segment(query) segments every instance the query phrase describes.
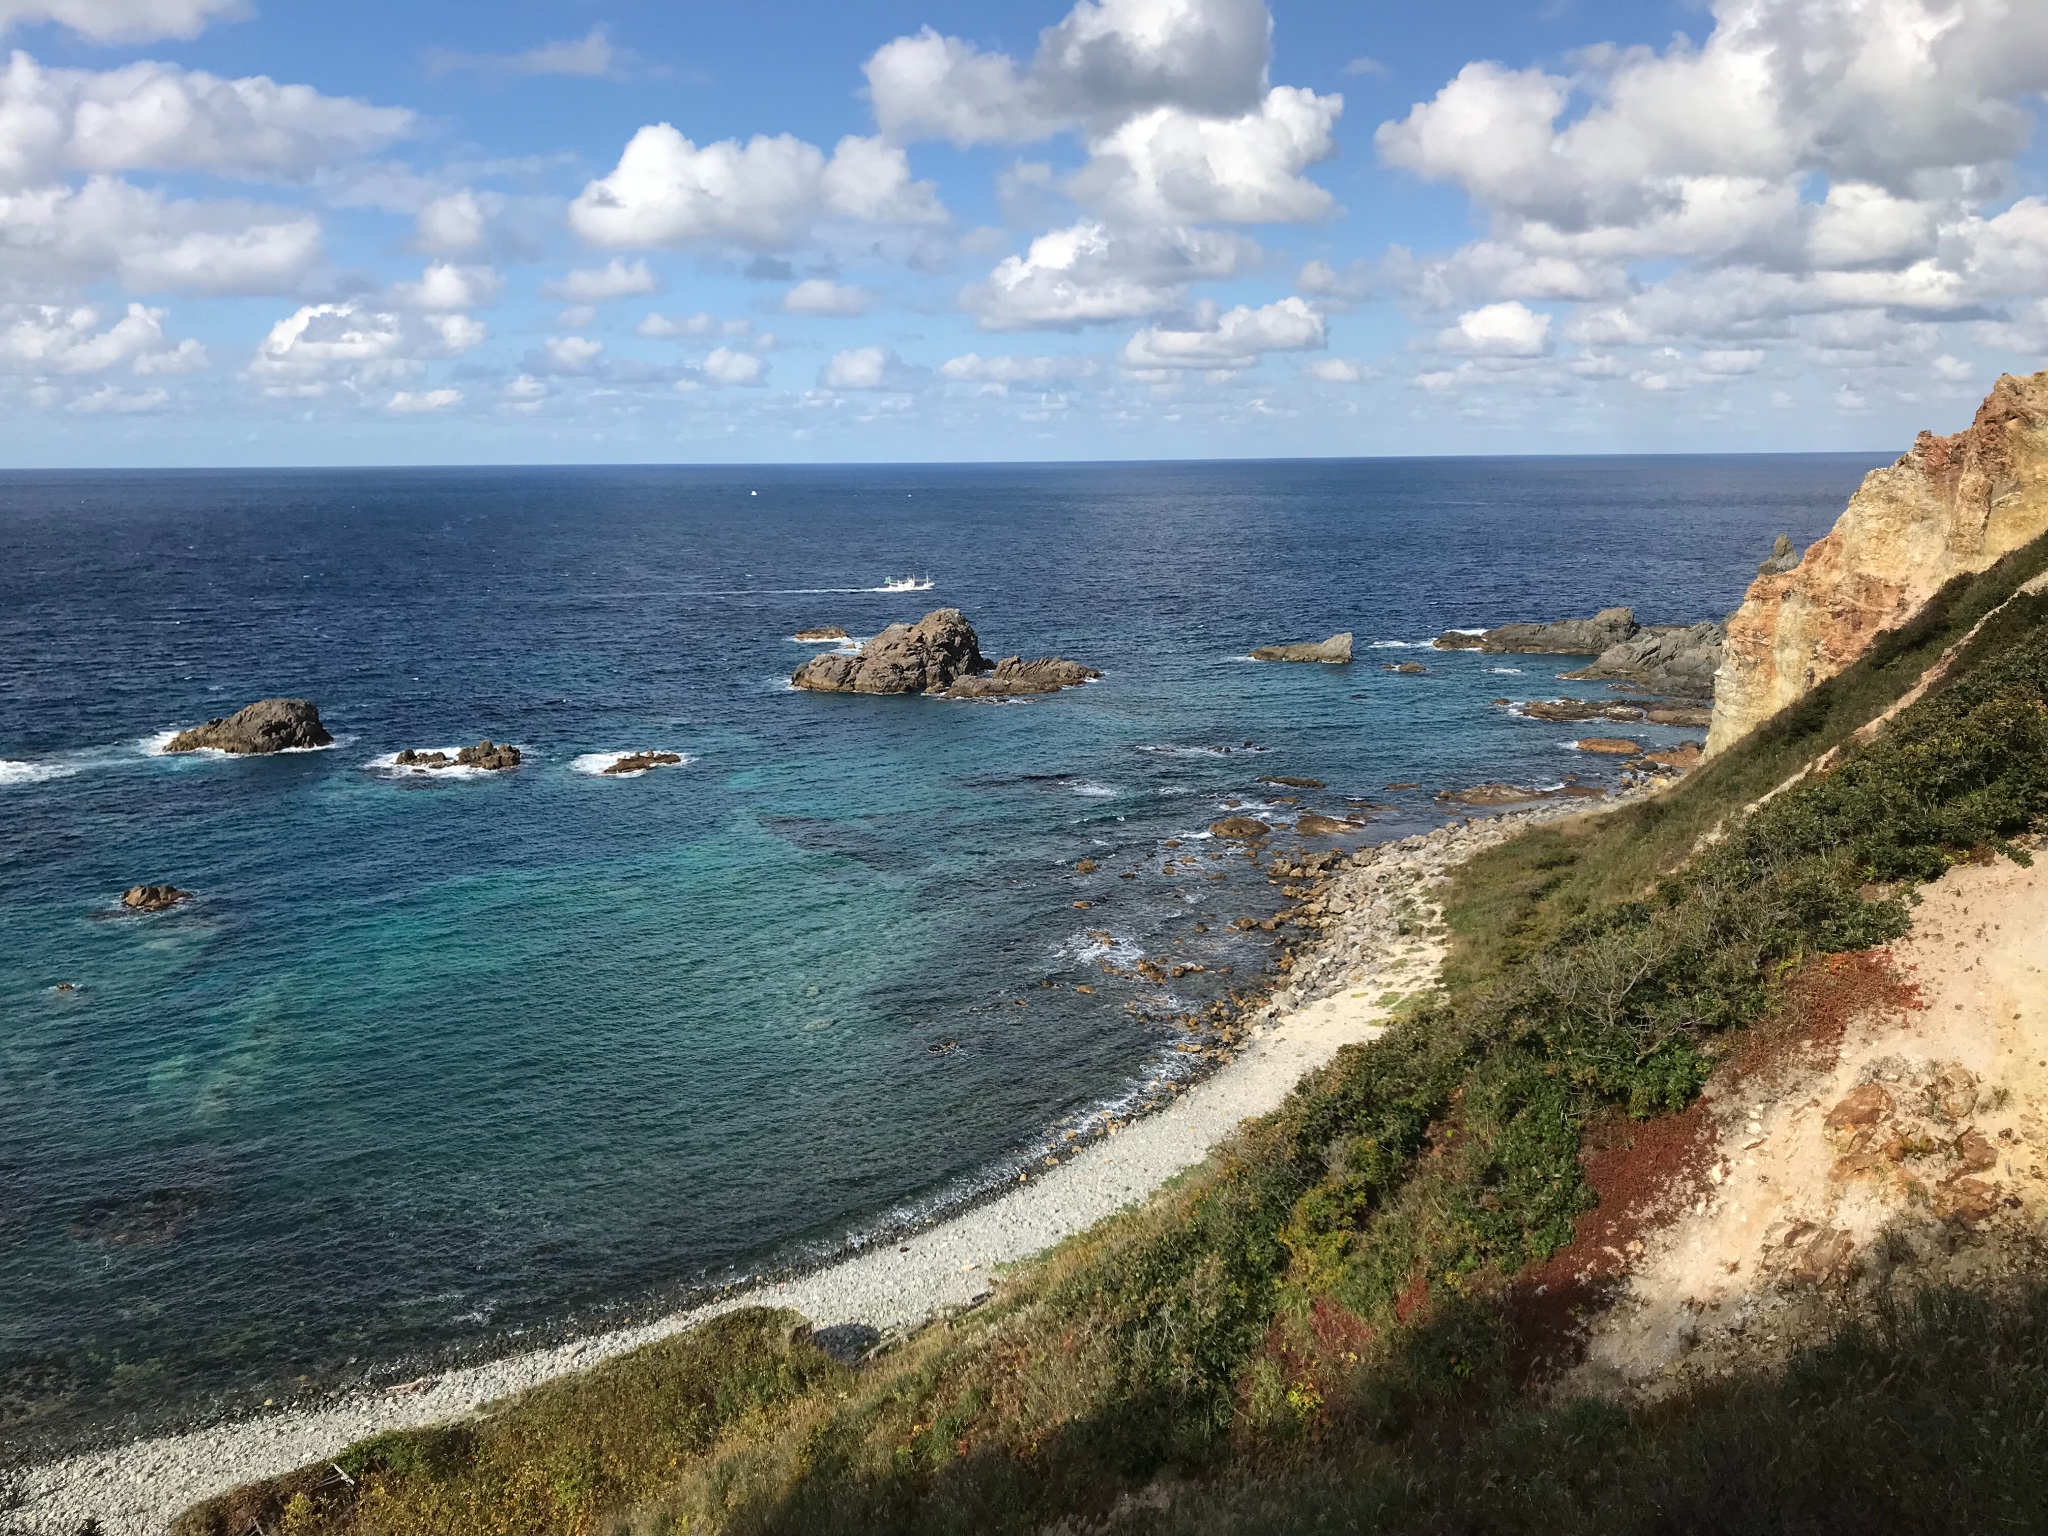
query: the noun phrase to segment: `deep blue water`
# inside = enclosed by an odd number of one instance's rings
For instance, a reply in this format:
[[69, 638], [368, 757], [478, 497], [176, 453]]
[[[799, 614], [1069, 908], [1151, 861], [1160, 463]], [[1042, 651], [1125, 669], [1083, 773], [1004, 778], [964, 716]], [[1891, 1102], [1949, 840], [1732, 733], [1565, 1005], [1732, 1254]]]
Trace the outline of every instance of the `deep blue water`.
[[[1260, 773], [1325, 778], [1317, 807], [1374, 799], [1377, 837], [1434, 825], [1437, 787], [1611, 772], [1488, 700], [1556, 694], [1566, 661], [1362, 647], [1624, 602], [1660, 622], [1725, 614], [1778, 532], [1818, 537], [1873, 458], [1822, 456], [932, 468], [476, 470], [0, 476], [0, 1440], [102, 1432], [649, 1308], [762, 1265], [794, 1263], [1014, 1178], [1021, 1158], [1174, 1071], [1172, 1001], [1094, 971], [1104, 929], [1126, 954], [1174, 949], [1213, 968], [1173, 992], [1192, 1003], [1269, 958], [1223, 923], [1273, 903], [1240, 859], [1161, 874], [1161, 843], [1274, 793]], [[802, 694], [787, 689], [797, 626], [837, 622], [858, 635], [945, 603], [967, 610], [989, 654], [1066, 654], [1106, 670], [1091, 687], [1014, 706]], [[332, 750], [260, 760], [156, 756], [149, 738], [273, 693], [311, 696], [340, 740]], [[412, 782], [365, 765], [403, 746], [445, 747], [487, 734], [528, 751], [513, 775]], [[1351, 668], [1257, 666], [1239, 659], [1252, 643], [1358, 632]], [[642, 746], [687, 752], [687, 765], [621, 781], [576, 770], [579, 755]], [[109, 915], [119, 891], [140, 881], [175, 881], [200, 899], [157, 918]], [[912, 570], [938, 583], [918, 596], [857, 591]], [[1428, 676], [1393, 676], [1380, 664], [1418, 655]]]

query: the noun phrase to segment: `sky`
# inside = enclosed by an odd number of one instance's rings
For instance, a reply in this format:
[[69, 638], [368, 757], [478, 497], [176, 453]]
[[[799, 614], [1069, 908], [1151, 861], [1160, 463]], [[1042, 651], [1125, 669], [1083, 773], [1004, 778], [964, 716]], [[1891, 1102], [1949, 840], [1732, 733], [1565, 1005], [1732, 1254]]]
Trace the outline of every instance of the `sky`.
[[1919, 429], [1958, 430], [1997, 374], [2048, 366], [2048, 4], [2040, 0], [1467, 0], [1463, 5], [1282, 0], [790, 0], [746, 7], [686, 0], [0, 0], [0, 466], [984, 460], [1901, 449]]

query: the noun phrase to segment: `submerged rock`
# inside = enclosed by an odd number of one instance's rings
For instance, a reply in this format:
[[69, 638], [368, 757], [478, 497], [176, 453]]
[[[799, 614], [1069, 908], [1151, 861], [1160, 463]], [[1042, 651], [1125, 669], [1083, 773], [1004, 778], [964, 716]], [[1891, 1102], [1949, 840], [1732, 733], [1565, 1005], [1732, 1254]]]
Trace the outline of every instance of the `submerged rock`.
[[1392, 673], [1406, 675], [1418, 675], [1425, 674], [1428, 669], [1424, 664], [1412, 661], [1408, 661], [1397, 664], [1389, 664], [1383, 669]]
[[236, 755], [270, 754], [294, 748], [309, 748], [330, 745], [333, 739], [310, 700], [293, 698], [269, 698], [252, 703], [228, 717], [216, 717], [199, 726], [179, 732], [163, 750], [167, 753], [185, 753], [205, 749], [216, 750]]
[[1278, 775], [1264, 775], [1259, 777], [1258, 782], [1299, 789], [1320, 789], [1326, 787], [1323, 780], [1313, 778]]
[[1351, 663], [1354, 635], [1345, 631], [1320, 642], [1285, 643], [1254, 647], [1249, 653], [1254, 660], [1273, 662], [1345, 664]]
[[166, 884], [132, 886], [121, 897], [121, 905], [130, 911], [149, 912], [164, 911], [192, 898], [194, 893]]
[[1016, 696], [1049, 693], [1102, 675], [1094, 669], [1059, 658], [1025, 659], [1013, 656], [991, 665], [982, 655], [975, 630], [958, 609], [940, 609], [926, 615], [914, 625], [892, 624], [853, 653], [831, 652], [814, 657], [796, 670], [791, 683], [802, 690], [864, 693], [926, 693], [961, 698]]

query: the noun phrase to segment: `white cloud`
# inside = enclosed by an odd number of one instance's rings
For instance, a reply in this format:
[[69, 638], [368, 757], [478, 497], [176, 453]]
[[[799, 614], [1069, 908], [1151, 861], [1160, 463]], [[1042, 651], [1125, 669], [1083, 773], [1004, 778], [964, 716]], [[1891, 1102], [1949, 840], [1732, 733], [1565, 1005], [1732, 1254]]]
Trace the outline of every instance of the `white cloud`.
[[169, 392], [160, 387], [138, 390], [125, 390], [114, 384], [105, 384], [71, 400], [65, 407], [68, 411], [83, 414], [148, 414], [167, 408], [170, 402]]
[[852, 135], [840, 141], [829, 161], [816, 146], [786, 134], [697, 145], [665, 122], [636, 131], [611, 174], [589, 183], [570, 206], [570, 225], [588, 243], [610, 248], [728, 245], [767, 251], [787, 248], [808, 238], [820, 221], [836, 219], [895, 224], [935, 224], [945, 217], [930, 183], [912, 181], [901, 149]]
[[580, 304], [598, 304], [624, 297], [661, 293], [665, 286], [664, 279], [643, 260], [628, 262], [615, 258], [601, 268], [572, 270], [561, 278], [542, 284], [540, 294], [545, 298], [565, 300]]
[[1036, 237], [1024, 255], [1007, 257], [992, 271], [987, 282], [965, 289], [960, 301], [985, 330], [1075, 329], [1084, 325], [1141, 318], [1171, 310], [1182, 302], [1188, 282], [1231, 277], [1249, 263], [1257, 248], [1236, 237], [1187, 227], [1114, 232], [1100, 222], [1089, 220]]
[[336, 384], [360, 392], [419, 374], [428, 360], [460, 354], [485, 339], [482, 325], [463, 315], [412, 316], [359, 303], [330, 303], [303, 306], [274, 325], [258, 347], [249, 367], [249, 375], [270, 395], [301, 398], [319, 397]]
[[952, 381], [1002, 384], [1051, 382], [1056, 380], [1091, 377], [1100, 370], [1093, 359], [1068, 356], [1028, 356], [1002, 355], [984, 358], [974, 352], [949, 359], [939, 367], [940, 376]]
[[189, 39], [196, 36], [213, 20], [238, 18], [248, 13], [244, 0], [0, 0], [0, 33], [16, 27], [45, 23], [63, 26], [99, 43], [131, 43], [167, 38]]
[[1342, 98], [1282, 86], [1269, 92], [1257, 111], [1229, 119], [1203, 118], [1176, 107], [1160, 107], [1135, 117], [1091, 142], [1091, 161], [1067, 183], [1078, 200], [1114, 217], [1139, 223], [1216, 222], [1305, 222], [1326, 218], [1336, 209], [1333, 197], [1300, 173], [1335, 152], [1332, 128], [1342, 109]]
[[1761, 367], [1765, 359], [1763, 349], [1709, 349], [1699, 354], [1699, 367], [1705, 373], [1718, 376], [1729, 376], [1753, 373]]
[[502, 286], [502, 280], [493, 268], [486, 266], [458, 266], [444, 261], [427, 266], [418, 282], [394, 285], [393, 296], [397, 303], [428, 311], [455, 312], [482, 307], [494, 302]]
[[487, 214], [482, 201], [476, 192], [466, 188], [434, 199], [421, 207], [415, 218], [416, 242], [420, 249], [430, 254], [449, 255], [469, 254], [481, 248], [488, 238]]
[[172, 290], [225, 293], [278, 293], [294, 289], [321, 254], [321, 230], [315, 218], [295, 211], [227, 202], [181, 202], [110, 177], [93, 177], [78, 188], [48, 186], [0, 195], [0, 271], [16, 282], [78, 284], [99, 276], [116, 276], [133, 292]]
[[673, 317], [655, 313], [648, 314], [635, 328], [638, 335], [653, 338], [745, 337], [753, 333], [753, 323], [746, 319], [721, 319], [707, 312], [701, 312], [687, 317]]
[[563, 76], [603, 79], [620, 73], [625, 57], [610, 41], [607, 26], [598, 23], [583, 38], [548, 43], [514, 54], [468, 53], [444, 49], [429, 50], [425, 60], [429, 76], [467, 70], [525, 76]]
[[1322, 382], [1344, 384], [1357, 383], [1371, 375], [1371, 371], [1354, 361], [1340, 358], [1317, 359], [1304, 367], [1305, 375]]
[[821, 371], [819, 381], [824, 389], [839, 391], [873, 391], [910, 389], [920, 381], [922, 371], [907, 365], [891, 348], [878, 345], [840, 351], [832, 356]]
[[866, 314], [875, 299], [873, 293], [862, 287], [837, 284], [828, 279], [812, 278], [796, 284], [782, 298], [779, 306], [785, 313], [821, 317], [853, 318]]
[[1261, 0], [1083, 0], [1061, 22], [1042, 33], [1037, 53], [1028, 66], [926, 28], [916, 36], [899, 38], [878, 50], [864, 66], [876, 117], [885, 134], [897, 139], [945, 138], [962, 147], [981, 142], [1029, 142], [1070, 126], [1117, 121], [1155, 107], [1175, 107], [1214, 118], [1251, 112], [1264, 93], [1273, 22]]
[[1935, 358], [1930, 366], [1937, 377], [1947, 382], [1956, 383], [1966, 382], [1976, 376], [1977, 370], [1971, 365], [1952, 355], [1945, 354]]
[[603, 343], [579, 336], [550, 337], [544, 344], [546, 353], [559, 368], [569, 371], [582, 371], [588, 368], [604, 350]]
[[1188, 328], [1150, 327], [1135, 334], [1120, 354], [1124, 366], [1136, 370], [1175, 369], [1239, 369], [1254, 365], [1269, 351], [1315, 350], [1327, 345], [1326, 322], [1303, 299], [1293, 296], [1256, 309], [1241, 305], [1222, 313], [1211, 303], [1199, 307], [1194, 324]]
[[1532, 311], [1518, 301], [1508, 301], [1479, 307], [1460, 316], [1456, 324], [1439, 332], [1435, 344], [1442, 351], [1497, 357], [1527, 358], [1540, 355], [1548, 350], [1552, 318], [1547, 314]]
[[719, 347], [707, 354], [700, 365], [703, 377], [714, 384], [741, 386], [754, 386], [765, 382], [767, 366], [763, 359], [754, 353]]
[[411, 414], [437, 412], [451, 408], [461, 403], [463, 397], [460, 389], [444, 387], [420, 392], [396, 391], [387, 402], [386, 409], [394, 413]]
[[193, 338], [171, 343], [162, 326], [167, 311], [130, 303], [121, 317], [102, 329], [100, 312], [91, 306], [0, 305], [0, 364], [10, 371], [35, 376], [82, 376], [122, 369], [143, 376], [191, 372], [206, 364], [205, 349]]
[[1345, 66], [1344, 73], [1351, 76], [1364, 76], [1378, 78], [1388, 78], [1392, 72], [1384, 62], [1370, 56], [1358, 56], [1349, 61]]
[[29, 187], [72, 172], [185, 171], [259, 179], [300, 180], [335, 162], [380, 150], [412, 130], [415, 116], [406, 109], [381, 107], [353, 98], [326, 96], [304, 85], [282, 85], [264, 76], [230, 80], [160, 62], [140, 62], [104, 72], [44, 67], [27, 54], [16, 50], [0, 78], [0, 186]]

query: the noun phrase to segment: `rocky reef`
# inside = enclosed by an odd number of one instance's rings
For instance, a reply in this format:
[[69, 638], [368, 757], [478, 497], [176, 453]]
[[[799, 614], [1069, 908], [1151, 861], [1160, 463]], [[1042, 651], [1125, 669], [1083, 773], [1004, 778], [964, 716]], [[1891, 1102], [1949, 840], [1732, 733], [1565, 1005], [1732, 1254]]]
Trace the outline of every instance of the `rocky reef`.
[[914, 625], [891, 624], [853, 653], [831, 652], [816, 656], [798, 668], [791, 679], [794, 687], [814, 691], [890, 694], [923, 693], [959, 698], [989, 698], [1049, 693], [1101, 676], [1097, 670], [1060, 658], [1023, 659], [1014, 655], [992, 664], [982, 655], [975, 630], [958, 609], [940, 609], [926, 615]]
[[1350, 631], [1330, 636], [1325, 641], [1276, 644], [1254, 647], [1249, 653], [1254, 660], [1273, 662], [1345, 664], [1351, 663], [1354, 637]]
[[1726, 653], [1717, 681], [1708, 756], [1725, 748], [1861, 656], [1878, 634], [1906, 622], [1947, 580], [1983, 569], [2048, 529], [2048, 371], [2025, 377], [2001, 376], [1965, 431], [1945, 437], [1922, 431], [1909, 453], [1867, 476], [1830, 532], [1797, 557], [1783, 538], [1728, 621]]
[[797, 641], [807, 642], [846, 641], [849, 637], [847, 631], [840, 626], [817, 626], [798, 630], [792, 638]]
[[151, 913], [165, 911], [191, 898], [194, 893], [166, 884], [151, 884], [132, 887], [125, 891], [121, 898], [122, 908], [132, 911]]
[[1602, 610], [1589, 619], [1572, 619], [1535, 623], [1514, 623], [1475, 633], [1448, 630], [1433, 642], [1436, 649], [1475, 650], [1493, 654], [1568, 654], [1598, 656], [1632, 638], [1638, 631], [1633, 608], [1615, 607]]
[[269, 754], [295, 748], [330, 746], [333, 739], [321, 720], [317, 709], [309, 700], [293, 698], [269, 698], [252, 703], [228, 717], [216, 717], [199, 726], [179, 732], [163, 749], [168, 753], [185, 753], [200, 750], [215, 750], [236, 755]]
[[1710, 621], [1688, 626], [1648, 626], [1600, 653], [1590, 666], [1564, 675], [1571, 679], [1607, 679], [1628, 681], [1661, 693], [1706, 699], [1714, 694], [1715, 676], [1724, 655], [1725, 626]]
[[461, 748], [452, 756], [439, 750], [422, 752], [412, 748], [399, 751], [392, 760], [395, 766], [426, 770], [447, 769], [462, 767], [491, 771], [502, 771], [517, 767], [523, 761], [519, 747], [506, 744], [498, 744], [486, 738], [473, 745]]
[[679, 765], [683, 760], [680, 754], [669, 751], [643, 751], [625, 754], [600, 771], [604, 776], [637, 774], [661, 766]]

